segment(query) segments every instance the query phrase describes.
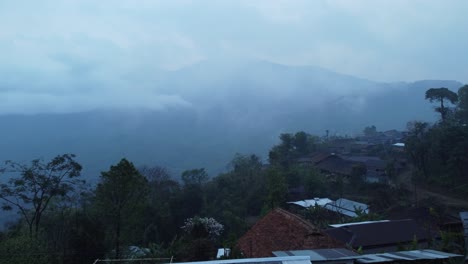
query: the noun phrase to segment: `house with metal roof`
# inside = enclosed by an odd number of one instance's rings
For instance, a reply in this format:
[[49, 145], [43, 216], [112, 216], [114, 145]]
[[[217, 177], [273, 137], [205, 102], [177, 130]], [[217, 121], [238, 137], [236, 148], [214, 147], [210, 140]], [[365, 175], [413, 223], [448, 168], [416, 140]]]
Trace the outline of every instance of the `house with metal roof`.
[[395, 251], [400, 247], [412, 245], [413, 243], [417, 244], [418, 248], [424, 248], [428, 246], [428, 242], [432, 237], [430, 233], [419, 225], [416, 221], [409, 219], [405, 220], [395, 220], [371, 221], [336, 225], [332, 228], [323, 231], [332, 237], [344, 243], [354, 249], [361, 249], [366, 253], [373, 253]]
[[386, 170], [387, 162], [378, 157], [374, 156], [339, 156], [345, 160], [361, 163], [366, 167], [367, 171], [364, 179], [366, 182], [373, 183], [377, 182], [384, 183], [388, 182], [388, 178], [386, 174]]
[[329, 175], [340, 176], [349, 176], [352, 174], [353, 168], [354, 167], [359, 165], [363, 163], [343, 159], [337, 155], [334, 154], [319, 162], [317, 163], [316, 163], [315, 167], [320, 170], [320, 171]]
[[322, 231], [308, 221], [297, 215], [282, 209], [278, 208], [271, 211], [256, 223], [238, 240], [237, 247], [247, 257], [266, 257], [273, 256], [272, 251], [329, 248], [345, 247], [344, 243], [338, 241]]
[[296, 161], [299, 163], [312, 165], [321, 171], [330, 175], [348, 176], [352, 174], [351, 173], [353, 166], [358, 165], [362, 163], [344, 159], [338, 155], [334, 153], [326, 152], [316, 152], [309, 156], [300, 158]]

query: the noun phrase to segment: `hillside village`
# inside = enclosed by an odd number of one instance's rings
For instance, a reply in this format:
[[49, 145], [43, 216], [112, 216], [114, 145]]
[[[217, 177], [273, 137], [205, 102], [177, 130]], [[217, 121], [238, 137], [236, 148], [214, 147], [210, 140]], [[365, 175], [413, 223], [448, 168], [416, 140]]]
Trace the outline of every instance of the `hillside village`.
[[[18, 212], [20, 218], [9, 222], [0, 236], [0, 262], [5, 263], [103, 263], [111, 261], [153, 263], [206, 261], [210, 263], [391, 263], [461, 263], [465, 260], [468, 234], [468, 203], [464, 198], [467, 191], [467, 158], [468, 136], [467, 120], [468, 85], [458, 90], [459, 99], [444, 108], [435, 108], [442, 118], [436, 123], [410, 122], [406, 131], [380, 131], [373, 125], [365, 127], [360, 135], [353, 137], [341, 137], [327, 134], [321, 137], [302, 132], [280, 134], [278, 145], [272, 146], [266, 163], [255, 155], [235, 155], [226, 172], [210, 178], [204, 167], [184, 171], [178, 181], [163, 167], [137, 167], [125, 158], [102, 173], [96, 186], [87, 185], [79, 178], [82, 167], [72, 154], [59, 155], [50, 161], [34, 160], [29, 164], [8, 161], [3, 172], [11, 177], [9, 181], [0, 185], [3, 210]], [[447, 89], [438, 87], [435, 92], [444, 95]], [[425, 97], [429, 99], [433, 89], [429, 89]]]
[[[464, 246], [468, 237], [468, 212], [461, 212], [457, 210], [468, 208], [466, 202], [463, 208], [448, 208], [444, 211], [436, 212], [435, 204], [426, 203], [415, 198], [409, 206], [389, 206], [385, 209], [341, 197], [334, 200], [327, 198], [307, 197], [304, 186], [298, 186], [288, 189], [288, 198], [292, 200], [268, 213], [254, 224], [238, 241], [236, 246], [242, 256], [251, 258], [251, 262], [264, 261], [269, 257], [268, 261], [286, 262], [288, 257], [297, 256], [307, 256], [303, 263], [381, 263], [462, 263], [466, 250]], [[394, 186], [402, 184], [411, 166], [405, 151], [405, 143], [408, 132], [392, 130], [378, 133], [373, 126], [364, 128], [363, 135], [353, 138], [324, 139], [327, 147], [296, 159], [294, 163], [314, 168], [330, 181], [335, 182], [343, 179], [354, 184], [351, 188], [361, 184], [372, 184]], [[370, 196], [350, 192], [341, 196], [354, 197], [358, 200], [369, 200]], [[229, 254], [231, 249], [224, 249], [221, 254]], [[297, 261], [292, 258], [288, 261]]]

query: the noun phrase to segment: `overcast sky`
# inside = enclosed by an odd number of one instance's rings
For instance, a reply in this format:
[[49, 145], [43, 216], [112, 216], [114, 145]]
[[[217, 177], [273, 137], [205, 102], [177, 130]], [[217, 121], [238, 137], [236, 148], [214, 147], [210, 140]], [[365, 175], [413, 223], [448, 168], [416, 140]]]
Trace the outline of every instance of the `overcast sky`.
[[464, 0], [391, 0], [387, 1], [265, 0], [200, 0], [130, 1], [108, 0], [43, 0], [39, 1], [1, 0], [0, 6], [0, 112], [65, 111], [73, 107], [92, 108], [108, 100], [117, 106], [139, 104], [160, 108], [169, 104], [182, 105], [191, 104], [177, 95], [154, 93], [150, 77], [159, 70], [173, 70], [205, 60], [238, 58], [259, 59], [290, 65], [313, 65], [339, 72], [379, 81], [412, 81], [422, 79], [448, 79], [468, 82], [468, 15], [468, 1]]

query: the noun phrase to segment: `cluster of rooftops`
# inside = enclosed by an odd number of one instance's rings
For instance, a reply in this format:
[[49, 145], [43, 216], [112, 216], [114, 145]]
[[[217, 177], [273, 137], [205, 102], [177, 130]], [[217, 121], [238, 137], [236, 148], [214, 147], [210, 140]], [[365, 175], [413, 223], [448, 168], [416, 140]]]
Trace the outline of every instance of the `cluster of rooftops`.
[[[240, 259], [221, 259], [229, 256], [231, 250], [224, 248], [218, 249], [217, 259], [209, 261], [181, 262], [183, 264], [193, 263], [202, 264], [313, 264], [317, 263], [328, 264], [387, 263], [459, 263], [468, 261], [463, 255], [429, 249], [430, 242], [438, 233], [430, 226], [426, 226], [414, 219], [383, 220], [373, 221], [350, 222], [337, 224], [331, 224], [326, 228], [319, 228], [300, 216], [281, 208], [276, 208], [255, 223], [238, 241], [236, 245], [244, 257]], [[335, 201], [327, 198], [315, 198], [306, 200], [289, 202], [289, 204], [306, 208], [318, 206], [338, 214], [342, 214], [352, 220], [357, 210], [368, 214], [368, 205], [342, 198]], [[468, 212], [460, 212], [461, 231], [464, 235], [466, 244], [468, 244]]]
[[[320, 230], [303, 218], [286, 210], [277, 208], [269, 213], [257, 222], [239, 241], [237, 245], [246, 258], [240, 259], [230, 259], [195, 262], [201, 264], [313, 264], [317, 263], [330, 264], [381, 263], [445, 263], [449, 260], [454, 259], [458, 261], [463, 261], [463, 255], [439, 251], [426, 248], [430, 234], [415, 221], [410, 219], [402, 220], [392, 220], [370, 221], [329, 225], [330, 229]], [[313, 199], [304, 201], [292, 202], [301, 206], [324, 206], [338, 202], [324, 199]], [[421, 249], [405, 250], [396, 250], [401, 246], [415, 241]], [[230, 250], [220, 249], [217, 255], [221, 256]], [[468, 222], [468, 212], [462, 215]]]
[[[463, 259], [462, 255], [427, 249], [431, 240], [436, 234], [430, 227], [426, 228], [415, 220], [411, 219], [387, 220], [355, 222], [329, 225], [328, 229], [320, 229], [301, 217], [286, 210], [277, 208], [258, 221], [244, 236], [240, 238], [237, 245], [245, 257], [252, 258], [279, 257], [283, 258], [294, 257], [305, 257], [300, 263], [377, 263], [398, 262], [425, 263], [429, 260], [436, 263], [440, 260], [455, 258]], [[368, 207], [364, 204], [345, 199], [332, 200], [319, 198], [289, 203], [304, 207], [319, 206], [340, 213], [345, 210], [348, 217], [353, 217], [351, 209], [358, 209], [367, 212]], [[298, 259], [279, 260], [279, 262], [299, 264]], [[468, 224], [468, 213], [464, 215]], [[401, 250], [410, 248], [414, 246], [413, 250]]]

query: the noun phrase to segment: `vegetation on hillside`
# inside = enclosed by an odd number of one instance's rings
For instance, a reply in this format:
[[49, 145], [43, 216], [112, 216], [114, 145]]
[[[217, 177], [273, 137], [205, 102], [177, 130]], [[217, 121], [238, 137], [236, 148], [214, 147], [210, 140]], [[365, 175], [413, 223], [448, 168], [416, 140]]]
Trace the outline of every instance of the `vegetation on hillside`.
[[[96, 186], [86, 186], [80, 179], [81, 166], [75, 160], [74, 155], [60, 155], [48, 162], [35, 160], [30, 164], [8, 162], [3, 172], [10, 180], [0, 186], [0, 198], [4, 203], [3, 210], [17, 209], [21, 217], [10, 223], [7, 230], [0, 234], [0, 263], [91, 263], [98, 258], [174, 257], [176, 261], [204, 260], [215, 257], [215, 249], [219, 247], [235, 248], [236, 241], [258, 218], [273, 208], [285, 205], [285, 201], [298, 198], [329, 197], [333, 199], [344, 197], [356, 198], [369, 204], [374, 213], [368, 215], [360, 213], [356, 221], [381, 219], [390, 208], [411, 205], [411, 197], [406, 189], [396, 184], [368, 183], [362, 179], [367, 169], [357, 166], [353, 167], [349, 177], [339, 177], [321, 171], [313, 165], [298, 162], [303, 158], [350, 140], [346, 138], [319, 137], [302, 132], [281, 134], [279, 143], [271, 148], [267, 163], [255, 155], [235, 155], [227, 171], [211, 178], [203, 168], [192, 169], [182, 172], [180, 182], [164, 168], [158, 166], [137, 168], [130, 161], [123, 159], [102, 173]], [[413, 167], [415, 182], [447, 188], [455, 193], [468, 194], [468, 126], [468, 86], [463, 86], [456, 94], [444, 88], [429, 89], [425, 97], [440, 104], [435, 110], [441, 114], [441, 120], [434, 124], [415, 121], [409, 123], [404, 154], [393, 152], [390, 144], [380, 144], [368, 151], [388, 161], [386, 171], [391, 181], [396, 173], [395, 162], [403, 154], [409, 158]], [[319, 227], [327, 226], [323, 211], [320, 207], [299, 212]], [[365, 136], [373, 137], [379, 134], [374, 125], [364, 128]], [[232, 257], [240, 256], [234, 250]]]

